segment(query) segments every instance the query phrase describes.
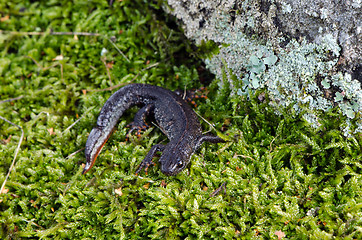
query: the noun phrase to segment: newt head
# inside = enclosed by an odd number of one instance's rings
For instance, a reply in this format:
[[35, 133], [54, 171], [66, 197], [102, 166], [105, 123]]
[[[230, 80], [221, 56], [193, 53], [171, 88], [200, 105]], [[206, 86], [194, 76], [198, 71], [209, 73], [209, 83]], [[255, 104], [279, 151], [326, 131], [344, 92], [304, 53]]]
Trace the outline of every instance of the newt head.
[[162, 173], [168, 176], [172, 176], [177, 174], [186, 168], [186, 167], [190, 161], [192, 153], [194, 153], [192, 151], [188, 151], [184, 148], [168, 148], [166, 147], [161, 156], [159, 160], [161, 166], [160, 167]]

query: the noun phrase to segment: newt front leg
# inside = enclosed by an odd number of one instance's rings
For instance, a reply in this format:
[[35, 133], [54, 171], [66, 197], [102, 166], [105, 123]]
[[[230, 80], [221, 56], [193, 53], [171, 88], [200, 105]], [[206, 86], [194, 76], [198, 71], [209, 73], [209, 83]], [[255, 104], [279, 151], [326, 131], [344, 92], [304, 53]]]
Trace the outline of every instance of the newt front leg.
[[135, 173], [137, 176], [139, 172], [144, 168], [145, 168], [145, 172], [147, 173], [147, 170], [150, 165], [153, 164], [152, 160], [154, 156], [157, 152], [162, 152], [165, 148], [166, 146], [161, 144], [157, 144], [153, 146], [152, 146], [150, 150], [146, 156], [141, 163], [139, 167], [136, 171]]

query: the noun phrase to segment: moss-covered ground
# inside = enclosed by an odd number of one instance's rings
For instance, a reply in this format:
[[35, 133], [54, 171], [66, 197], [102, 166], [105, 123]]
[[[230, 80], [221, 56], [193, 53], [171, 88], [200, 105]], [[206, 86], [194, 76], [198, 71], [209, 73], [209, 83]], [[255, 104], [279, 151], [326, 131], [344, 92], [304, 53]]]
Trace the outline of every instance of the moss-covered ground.
[[[122, 119], [117, 130], [110, 139], [90, 172], [82, 176], [82, 165], [85, 161], [83, 150], [88, 134], [94, 125], [102, 105], [115, 90], [129, 82], [148, 83], [172, 89], [197, 88], [210, 81], [197, 57], [207, 54], [189, 44], [170, 18], [164, 15], [159, 3], [139, 0], [114, 1], [113, 7], [109, 7], [107, 1], [4, 1], [0, 2], [0, 83], [0, 116], [21, 127], [24, 133], [23, 139], [18, 128], [0, 118], [0, 185], [4, 182], [14, 157], [17, 153], [15, 164], [0, 196], [0, 239], [165, 239], [234, 239], [362, 239], [362, 220], [361, 135], [346, 139], [339, 129], [345, 118], [333, 110], [325, 114], [318, 129], [312, 129], [307, 123], [287, 109], [278, 109], [285, 114], [279, 117], [268, 104], [268, 96], [258, 91], [248, 99], [231, 95], [226, 79], [216, 79], [208, 86], [209, 98], [198, 103], [196, 111], [232, 140], [226, 143], [214, 145], [206, 144], [194, 155], [188, 168], [177, 176], [169, 177], [162, 174], [157, 165], [149, 169], [148, 173], [135, 176], [134, 172], [152, 145], [167, 139], [155, 126], [146, 132], [139, 140], [135, 137], [125, 142], [126, 126], [131, 120], [134, 109]], [[213, 130], [203, 121], [204, 131]], [[218, 81], [225, 81], [220, 89]], [[201, 50], [209, 49], [206, 44]], [[20, 150], [16, 151], [20, 140]]]

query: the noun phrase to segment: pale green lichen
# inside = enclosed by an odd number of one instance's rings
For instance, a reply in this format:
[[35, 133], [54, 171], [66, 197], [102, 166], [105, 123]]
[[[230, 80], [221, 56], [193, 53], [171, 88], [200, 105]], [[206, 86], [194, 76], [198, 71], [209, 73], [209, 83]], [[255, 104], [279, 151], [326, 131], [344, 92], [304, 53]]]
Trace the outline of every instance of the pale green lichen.
[[[268, 91], [272, 105], [285, 107], [292, 106], [294, 110], [298, 113], [305, 108], [316, 111], [304, 117], [313, 127], [318, 127], [318, 110], [327, 111], [337, 104], [340, 108], [342, 113], [349, 118], [353, 119], [358, 111], [362, 110], [362, 92], [360, 84], [356, 80], [352, 81], [351, 76], [347, 74], [338, 73], [330, 77], [331, 70], [337, 63], [339, 55], [340, 49], [336, 41], [331, 35], [327, 35], [320, 39], [318, 44], [305, 41], [300, 43], [292, 39], [284, 49], [278, 49], [278, 53], [274, 53], [274, 49], [267, 43], [265, 44], [249, 38], [243, 34], [227, 27], [227, 23], [220, 20], [214, 23], [220, 25], [216, 28], [224, 30], [224, 35], [217, 38], [218, 40], [227, 44], [226, 46], [221, 46], [218, 54], [209, 59], [206, 59], [206, 64], [210, 70], [216, 74], [219, 79], [222, 75], [223, 67], [231, 70], [226, 72], [231, 86], [235, 87], [234, 93], [241, 95], [248, 95], [250, 91], [262, 88], [264, 88]], [[331, 85], [338, 89], [333, 98], [326, 98], [325, 94], [325, 90], [331, 88]], [[285, 39], [279, 39], [280, 42]], [[317, 85], [319, 80], [320, 86]]]
[[[271, 47], [260, 45], [253, 41], [249, 41], [245, 36], [238, 34], [234, 40], [234, 44], [221, 48], [219, 54], [206, 61], [207, 65], [218, 74], [221, 74], [217, 64], [222, 58], [226, 64], [226, 67], [231, 69], [234, 75], [244, 83], [241, 89], [236, 89], [236, 92], [247, 94], [249, 90], [265, 87], [270, 94], [273, 103], [286, 107], [293, 103], [295, 109], [298, 113], [301, 104], [308, 103], [310, 108], [314, 109], [327, 110], [332, 107], [332, 103], [323, 97], [323, 93], [316, 84], [316, 76], [327, 76], [328, 71], [337, 63], [337, 54], [332, 60], [328, 60], [325, 54], [329, 52], [337, 53], [338, 46], [335, 42], [334, 46], [330, 41], [317, 45], [304, 42], [300, 44], [295, 41], [291, 41], [285, 48], [287, 50], [281, 50], [277, 57], [273, 52]], [[233, 50], [235, 57], [230, 58], [226, 58], [226, 54], [230, 54]], [[324, 86], [328, 86], [329, 79], [323, 79]], [[240, 85], [235, 82], [231, 82], [232, 85]], [[239, 59], [236, 55], [239, 54]]]
[[264, 73], [263, 77], [265, 84], [265, 86], [270, 92], [273, 102], [286, 107], [290, 104], [294, 104], [293, 108], [299, 112], [301, 105], [308, 103], [310, 109], [327, 110], [332, 107], [332, 103], [323, 100], [323, 91], [317, 86], [316, 79], [317, 76], [325, 75], [332, 66], [336, 63], [337, 59], [335, 58], [332, 60], [328, 61], [324, 55], [327, 52], [331, 50], [328, 45], [320, 44], [320, 45], [304, 43], [300, 44], [295, 41], [291, 41], [285, 48], [289, 50], [284, 50], [279, 53], [279, 62]]
[[291, 13], [293, 9], [292, 8], [290, 5], [284, 2], [282, 2], [282, 9], [283, 13]]

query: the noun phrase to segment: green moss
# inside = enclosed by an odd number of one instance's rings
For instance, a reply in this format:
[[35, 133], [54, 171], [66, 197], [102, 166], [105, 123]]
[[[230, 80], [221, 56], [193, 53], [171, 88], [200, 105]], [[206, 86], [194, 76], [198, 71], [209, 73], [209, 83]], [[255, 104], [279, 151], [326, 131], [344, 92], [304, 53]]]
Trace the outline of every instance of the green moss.
[[[56, 1], [45, 2], [13, 1], [0, 4], [4, 16], [9, 15], [10, 19], [0, 23], [0, 29], [20, 32], [49, 31], [101, 33], [101, 36], [45, 35], [1, 34], [2, 41], [0, 87], [1, 100], [23, 96], [17, 100], [0, 103], [0, 115], [21, 126], [26, 134], [15, 165], [6, 186], [9, 192], [0, 195], [0, 237], [11, 239], [120, 239], [167, 238], [171, 239], [220, 238], [276, 238], [275, 231], [283, 231], [291, 239], [322, 239], [332, 237], [351, 239], [361, 237], [361, 137], [345, 138], [339, 128], [347, 118], [332, 109], [327, 112], [316, 130], [300, 116], [309, 110], [304, 108], [299, 114], [290, 114], [294, 108], [280, 109], [281, 115], [277, 115], [269, 104], [269, 96], [259, 90], [247, 97], [231, 94], [233, 88], [240, 89], [244, 86], [223, 68], [223, 78], [219, 81], [213, 81], [208, 88], [208, 99], [198, 104], [197, 111], [233, 141], [223, 144], [203, 146], [192, 158], [190, 166], [177, 176], [165, 177], [157, 166], [150, 168], [147, 175], [135, 176], [134, 172], [152, 145], [166, 139], [156, 128], [148, 129], [140, 139], [132, 138], [130, 142], [125, 142], [126, 126], [133, 114], [125, 116], [103, 150], [92, 170], [83, 176], [81, 163], [85, 162], [82, 149], [104, 102], [111, 95], [110, 91], [93, 91], [128, 82], [145, 82], [173, 89], [198, 87], [200, 61], [193, 60], [189, 55], [205, 56], [216, 50], [213, 44], [205, 43], [203, 49], [195, 51], [179, 32], [172, 28], [168, 16], [160, 17], [158, 4], [141, 1], [115, 1], [112, 9], [105, 2], [63, 2], [61, 7]], [[19, 130], [0, 120], [0, 183], [4, 181], [20, 137]], [[255, 56], [260, 59], [253, 66], [262, 64], [273, 65], [275, 59]], [[125, 57], [108, 41], [113, 35], [116, 39], [115, 44], [124, 53]], [[215, 196], [211, 194], [225, 183], [227, 188]], [[108, 62], [109, 74], [103, 62]], [[203, 121], [203, 129], [210, 129]], [[101, 56], [102, 49], [108, 52]], [[54, 59], [62, 54], [63, 59]]]

